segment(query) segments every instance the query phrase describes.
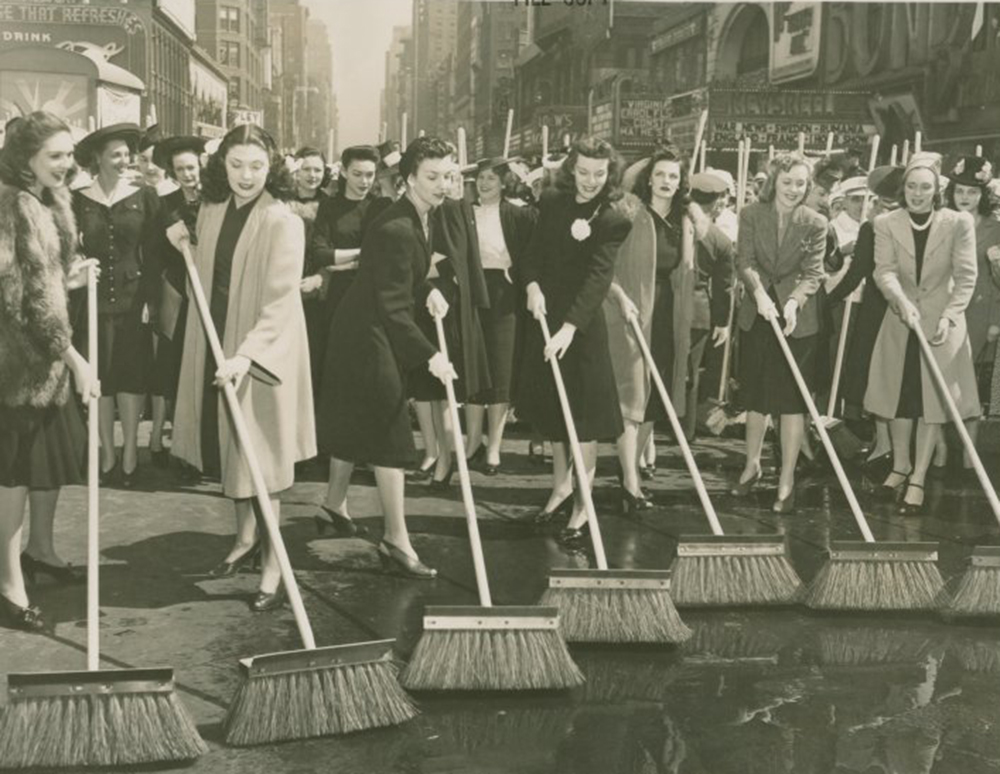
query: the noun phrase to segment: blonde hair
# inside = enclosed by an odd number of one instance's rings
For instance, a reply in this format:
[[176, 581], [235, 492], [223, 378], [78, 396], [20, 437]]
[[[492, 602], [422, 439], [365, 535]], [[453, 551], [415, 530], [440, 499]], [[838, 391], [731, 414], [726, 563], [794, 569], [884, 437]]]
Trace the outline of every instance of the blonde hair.
[[768, 166], [768, 175], [759, 192], [758, 201], [771, 204], [775, 198], [776, 181], [779, 174], [789, 172], [796, 167], [802, 166], [808, 171], [808, 180], [805, 193], [803, 197], [803, 203], [809, 195], [813, 182], [813, 166], [810, 160], [797, 152], [779, 153], [770, 162]]

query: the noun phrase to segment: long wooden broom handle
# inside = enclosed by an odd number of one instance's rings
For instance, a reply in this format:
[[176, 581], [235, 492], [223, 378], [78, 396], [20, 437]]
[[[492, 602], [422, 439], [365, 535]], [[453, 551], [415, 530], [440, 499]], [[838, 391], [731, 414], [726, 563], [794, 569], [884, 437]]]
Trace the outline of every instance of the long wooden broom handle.
[[795, 359], [777, 320], [776, 316], [770, 316], [768, 319], [794, 377], [803, 399], [837, 476], [838, 480], [847, 499], [858, 526], [866, 542], [873, 543], [875, 539], [866, 520], [842, 465]]
[[[88, 457], [87, 480], [88, 508], [87, 558], [87, 671], [99, 670], [99, 486], [99, 398], [89, 396], [88, 401]], [[87, 283], [87, 318], [89, 368], [93, 382], [98, 379], [97, 282], [97, 268], [92, 266], [88, 268]]]
[[917, 326], [912, 329], [916, 334], [929, 369], [933, 376], [940, 395], [949, 413], [957, 431], [973, 464], [980, 483], [989, 502], [995, 518], [1000, 522], [1000, 501], [979, 456], [974, 444], [955, 403], [948, 389], [946, 382], [927, 339], [921, 328]]
[[731, 366], [733, 332], [736, 307], [736, 299], [739, 282], [734, 272], [733, 283], [730, 294], [729, 312], [727, 326], [728, 335], [723, 346], [723, 357], [720, 372], [720, 381], [717, 400], [720, 404], [725, 400], [728, 384], [729, 374]]
[[690, 474], [694, 482], [700, 501], [713, 533], [718, 536], [724, 535], [724, 533], [687, 440], [674, 406], [643, 335], [638, 321], [635, 316], [629, 316], [629, 323], [638, 344], [667, 413]]
[[[488, 580], [467, 462], [456, 397], [451, 378], [444, 381], [451, 422], [452, 439], [454, 443], [464, 507], [472, 554], [478, 592], [481, 607], [492, 607]], [[449, 359], [442, 318], [434, 316], [439, 348], [445, 359]]]
[[[605, 571], [608, 567], [599, 525], [592, 497], [588, 472], [584, 460], [557, 357], [553, 355], [549, 360], [558, 394], [566, 428], [581, 495], [583, 499], [598, 569]], [[539, 318], [545, 344], [548, 345], [551, 339], [546, 317], [544, 315]]]
[[[279, 524], [271, 506], [268, 490], [232, 382], [227, 381], [222, 388], [241, 450], [249, 468], [257, 500], [261, 509], [271, 545], [280, 567], [281, 575], [303, 645], [307, 649], [316, 649], [315, 638], [310, 624], [280, 531]], [[226, 359], [214, 325], [188, 242], [182, 242], [181, 248], [197, 308], [217, 366], [221, 366]]]

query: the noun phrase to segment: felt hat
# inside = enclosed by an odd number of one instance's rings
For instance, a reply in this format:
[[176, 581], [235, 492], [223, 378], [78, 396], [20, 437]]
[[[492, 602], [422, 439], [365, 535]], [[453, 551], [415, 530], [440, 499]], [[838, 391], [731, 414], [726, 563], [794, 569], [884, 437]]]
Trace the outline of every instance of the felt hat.
[[728, 188], [726, 181], [715, 171], [698, 172], [690, 177], [690, 185], [691, 189], [709, 195], [720, 195], [727, 192]]
[[143, 131], [138, 144], [138, 152], [142, 153], [149, 148], [159, 143], [161, 139], [161, 132], [158, 124], [152, 124]]
[[904, 171], [902, 166], [883, 165], [874, 168], [868, 176], [867, 181], [868, 188], [878, 197], [898, 199]]
[[942, 164], [943, 158], [941, 154], [927, 151], [922, 151], [913, 154], [906, 165], [904, 172], [904, 176], [914, 169], [919, 169], [924, 168], [932, 170], [936, 175], [940, 176], [942, 172]]
[[153, 153], [153, 163], [160, 168], [168, 170], [175, 155], [184, 152], [189, 152], [199, 156], [205, 151], [207, 139], [203, 137], [185, 135], [167, 138], [157, 143]]
[[982, 157], [974, 156], [962, 156], [955, 164], [950, 174], [950, 180], [954, 183], [967, 186], [987, 186], [993, 178], [993, 170], [990, 161]]
[[855, 176], [842, 181], [840, 186], [845, 196], [849, 196], [867, 193], [868, 189], [867, 178], [863, 176]]
[[377, 146], [383, 167], [387, 169], [397, 166], [402, 159], [402, 155], [399, 143], [395, 141], [386, 141]]
[[728, 171], [724, 170], [708, 167], [704, 170], [704, 174], [710, 174], [720, 179], [725, 183], [726, 189], [730, 195], [735, 195], [735, 182], [733, 176]]
[[113, 140], [123, 140], [132, 152], [136, 150], [143, 132], [136, 123], [119, 123], [103, 127], [92, 132], [79, 141], [74, 150], [74, 156], [78, 164], [83, 167], [89, 167], [93, 160], [93, 156], [97, 153], [109, 142]]

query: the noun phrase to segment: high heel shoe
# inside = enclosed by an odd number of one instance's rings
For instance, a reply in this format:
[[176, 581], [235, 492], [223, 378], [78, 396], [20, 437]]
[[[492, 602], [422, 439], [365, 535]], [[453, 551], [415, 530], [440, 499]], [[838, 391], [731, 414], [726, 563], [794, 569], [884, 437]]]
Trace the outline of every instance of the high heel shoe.
[[209, 576], [215, 578], [225, 578], [234, 576], [238, 573], [245, 567], [252, 570], [260, 568], [261, 549], [261, 545], [259, 541], [253, 544], [251, 548], [233, 560], [223, 561], [208, 573]]
[[86, 580], [86, 574], [71, 565], [62, 566], [54, 565], [36, 559], [23, 551], [20, 558], [23, 575], [34, 585], [37, 574], [45, 574], [60, 584], [67, 585], [76, 585]]
[[405, 476], [407, 480], [415, 482], [423, 482], [429, 480], [433, 475], [438, 458], [434, 458], [415, 470], [407, 471]]
[[762, 471], [759, 467], [756, 474], [746, 481], [737, 481], [730, 489], [729, 494], [738, 497], [744, 497], [748, 496], [760, 481], [762, 477]]
[[438, 479], [435, 474], [428, 483], [429, 488], [433, 491], [438, 492], [445, 492], [450, 489], [452, 476], [456, 467], [454, 459], [451, 459], [448, 471], [446, 475], [443, 479]]
[[250, 607], [253, 612], [265, 612], [277, 609], [283, 606], [285, 599], [284, 589], [280, 586], [273, 592], [269, 592], [258, 591], [255, 597], [250, 604]]
[[772, 507], [772, 512], [779, 514], [788, 514], [794, 512], [795, 508], [795, 491], [793, 487], [785, 498], [778, 497]]
[[568, 517], [573, 503], [573, 494], [571, 493], [550, 510], [546, 510], [544, 506], [530, 515], [526, 520], [536, 526], [542, 526], [547, 525], [560, 516]]
[[21, 607], [15, 604], [0, 594], [0, 621], [5, 626], [31, 632], [35, 632], [44, 629], [45, 623], [40, 609], [36, 606]]
[[650, 510], [654, 507], [653, 501], [642, 492], [638, 495], [634, 495], [622, 486], [620, 492], [623, 515], [630, 518], [637, 518], [639, 512]]
[[639, 471], [640, 477], [645, 480], [651, 480], [655, 479], [656, 469], [655, 463], [650, 465], [639, 465]]
[[130, 472], [125, 472], [123, 464], [121, 471], [121, 486], [125, 489], [133, 489], [136, 484], [136, 478], [139, 466], [138, 462]]
[[[908, 481], [909, 473], [907, 472], [892, 470], [886, 480], [876, 489], [876, 493], [881, 499], [890, 500], [894, 500], [901, 492]], [[902, 478], [896, 483], [891, 485], [887, 483], [889, 478], [894, 475]]]
[[114, 485], [118, 480], [121, 474], [121, 458], [117, 456], [114, 464], [109, 470], [100, 470], [99, 475], [99, 486], [104, 487], [108, 487]]
[[556, 538], [558, 544], [566, 548], [574, 550], [579, 550], [582, 544], [590, 540], [590, 527], [589, 522], [584, 522], [580, 527], [574, 528], [566, 527], [559, 532]]
[[471, 470], [480, 470], [485, 465], [486, 449], [485, 444], [480, 444], [473, 454], [467, 456], [467, 467]]
[[320, 509], [330, 518], [326, 518], [320, 513], [314, 514], [313, 519], [316, 526], [318, 535], [323, 536], [328, 529], [332, 529], [338, 537], [353, 537], [359, 535], [366, 534], [367, 530], [363, 526], [359, 525], [351, 519], [321, 504]]
[[903, 500], [899, 505], [898, 510], [899, 514], [905, 516], [918, 516], [924, 514], [924, 486], [911, 482], [907, 482], [906, 491], [906, 495], [909, 495], [909, 489], [920, 490], [920, 503], [911, 503], [906, 501], [905, 496]]
[[165, 448], [154, 449], [150, 446], [149, 451], [151, 460], [154, 467], [162, 468], [166, 468], [169, 466], [170, 458], [170, 452]]
[[378, 545], [377, 552], [383, 569], [388, 572], [400, 572], [405, 576], [422, 579], [432, 579], [436, 577], [437, 570], [429, 567], [416, 558], [412, 557], [387, 541], [381, 540]]

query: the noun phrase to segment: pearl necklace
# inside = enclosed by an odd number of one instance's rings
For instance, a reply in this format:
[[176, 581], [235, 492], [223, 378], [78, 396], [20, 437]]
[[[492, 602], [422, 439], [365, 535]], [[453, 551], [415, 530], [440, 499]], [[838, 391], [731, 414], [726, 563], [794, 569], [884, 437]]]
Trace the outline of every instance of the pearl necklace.
[[923, 231], [928, 229], [931, 225], [934, 219], [934, 214], [932, 213], [926, 222], [922, 226], [914, 222], [912, 216], [908, 212], [908, 217], [912, 228], [916, 231]]

